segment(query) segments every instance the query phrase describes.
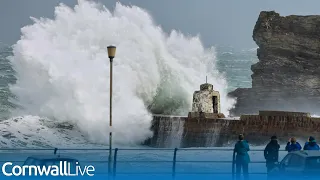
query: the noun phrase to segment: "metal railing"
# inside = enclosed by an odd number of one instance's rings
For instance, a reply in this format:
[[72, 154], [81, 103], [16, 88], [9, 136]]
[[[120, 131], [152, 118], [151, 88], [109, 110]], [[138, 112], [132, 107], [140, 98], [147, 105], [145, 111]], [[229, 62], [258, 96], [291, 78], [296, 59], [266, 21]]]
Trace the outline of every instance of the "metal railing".
[[[113, 157], [112, 161], [106, 160], [100, 160], [94, 161], [95, 160], [84, 161], [81, 162], [94, 163], [106, 163], [106, 168], [109, 172], [105, 173], [114, 178], [118, 175], [123, 174], [132, 174], [129, 172], [124, 172], [118, 171], [118, 163], [144, 163], [148, 164], [157, 163], [171, 163], [171, 171], [167, 172], [145, 172], [131, 173], [134, 174], [165, 174], [169, 175], [174, 179], [176, 175], [183, 174], [220, 174], [231, 175], [233, 179], [235, 176], [235, 154], [232, 149], [205, 148], [197, 148], [193, 149], [189, 148], [176, 148], [172, 149], [164, 148], [158, 148], [132, 149], [116, 148], [112, 149], [113, 153]], [[232, 160], [228, 161], [229, 160], [210, 160], [206, 161], [196, 160], [198, 161], [192, 160], [179, 160], [177, 157], [179, 151], [202, 151], [200, 152], [209, 151], [223, 151], [232, 152]], [[148, 160], [131, 160], [123, 161], [119, 160], [119, 151], [172, 151], [172, 160], [156, 160], [152, 161]], [[219, 164], [223, 163], [227, 164], [230, 163], [231, 168], [231, 172], [177, 172], [177, 163], [215, 163]], [[58, 150], [59, 152], [66, 151], [100, 151], [105, 152], [106, 158], [108, 155], [110, 149], [51, 149], [52, 148], [46, 149], [5, 149], [1, 148], [0, 152], [5, 151], [13, 152], [16, 151], [50, 151], [53, 155], [52, 151], [56, 153]], [[265, 163], [265, 161], [251, 161], [250, 164], [260, 164]], [[263, 175], [268, 173], [265, 172], [251, 172], [250, 170], [249, 174], [259, 174]], [[259, 149], [254, 149], [249, 152], [259, 152], [263, 153], [263, 150]], [[25, 159], [13, 161], [11, 162], [18, 162], [22, 163]], [[108, 167], [108, 165], [111, 165], [111, 171]], [[0, 162], [5, 162], [1, 160], [0, 160]], [[5, 161], [8, 161], [6, 158]]]

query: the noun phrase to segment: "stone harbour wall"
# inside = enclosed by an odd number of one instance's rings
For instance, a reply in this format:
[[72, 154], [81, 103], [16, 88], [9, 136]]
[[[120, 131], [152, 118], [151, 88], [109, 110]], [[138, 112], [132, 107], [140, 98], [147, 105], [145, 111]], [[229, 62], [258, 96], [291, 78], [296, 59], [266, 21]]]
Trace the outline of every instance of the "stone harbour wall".
[[256, 145], [264, 145], [269, 139], [273, 135], [277, 135], [280, 142], [284, 143], [287, 142], [290, 137], [295, 137], [299, 140], [307, 140], [308, 136], [313, 136], [317, 139], [320, 139], [320, 118], [315, 118], [299, 116], [276, 116], [246, 115], [242, 115], [239, 122], [235, 122], [233, 121], [225, 131], [231, 133], [233, 138], [237, 138], [237, 134], [244, 133], [248, 141]]
[[[207, 118], [204, 116], [194, 116], [196, 115], [185, 117], [174, 118], [170, 117], [154, 117], [154, 136], [144, 144], [155, 147], [205, 147], [226, 146], [233, 145], [239, 134], [243, 133], [251, 145], [265, 145], [269, 140], [272, 135], [277, 135], [280, 142], [286, 143], [290, 137], [296, 137], [302, 145], [309, 136], [314, 136], [315, 138], [320, 140], [320, 118], [315, 118], [308, 116], [304, 116], [309, 113], [284, 112], [276, 111], [270, 112], [264, 111], [257, 115], [242, 115], [239, 120], [230, 118], [221, 118], [217, 117], [213, 118]], [[176, 121], [179, 119], [179, 128], [174, 127], [172, 122]], [[175, 143], [172, 143], [172, 138], [176, 139]]]

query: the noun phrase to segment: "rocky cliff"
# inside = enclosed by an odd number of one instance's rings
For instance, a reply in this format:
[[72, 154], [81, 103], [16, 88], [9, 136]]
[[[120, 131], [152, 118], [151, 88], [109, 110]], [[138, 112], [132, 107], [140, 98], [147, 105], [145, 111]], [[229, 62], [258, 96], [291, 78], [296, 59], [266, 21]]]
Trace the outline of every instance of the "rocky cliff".
[[320, 104], [320, 16], [315, 15], [307, 16], [299, 16], [293, 15], [284, 17], [273, 11], [269, 12], [263, 11], [260, 14], [253, 31], [253, 39], [259, 47], [257, 51], [259, 62], [251, 66], [252, 73], [252, 88], [239, 88], [228, 94], [237, 98], [237, 103], [234, 109], [231, 110], [231, 114], [236, 115], [258, 113], [259, 110], [269, 110], [298, 111], [309, 112], [313, 114], [319, 114]]

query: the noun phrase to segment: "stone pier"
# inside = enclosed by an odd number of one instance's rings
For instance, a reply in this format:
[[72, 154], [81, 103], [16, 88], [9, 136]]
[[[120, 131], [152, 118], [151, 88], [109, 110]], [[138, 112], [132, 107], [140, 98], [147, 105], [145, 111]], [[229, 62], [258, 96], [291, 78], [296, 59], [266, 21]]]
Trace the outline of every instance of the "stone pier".
[[[311, 117], [306, 113], [289, 112], [279, 111], [262, 111], [255, 115], [242, 115], [239, 119], [229, 118], [190, 116], [191, 115], [184, 117], [167, 117], [155, 116], [154, 118], [153, 129], [155, 133], [152, 139], [149, 139], [146, 144], [153, 147], [215, 147], [232, 145], [237, 139], [238, 134], [243, 133], [251, 145], [265, 145], [269, 140], [272, 135], [277, 135], [280, 142], [285, 143], [291, 137], [296, 137], [303, 144], [306, 139], [310, 136], [314, 136], [320, 143], [320, 118]], [[172, 121], [178, 121], [182, 124], [183, 132], [172, 126]], [[182, 141], [176, 144], [166, 145], [166, 141], [171, 141], [170, 138], [178, 138]]]

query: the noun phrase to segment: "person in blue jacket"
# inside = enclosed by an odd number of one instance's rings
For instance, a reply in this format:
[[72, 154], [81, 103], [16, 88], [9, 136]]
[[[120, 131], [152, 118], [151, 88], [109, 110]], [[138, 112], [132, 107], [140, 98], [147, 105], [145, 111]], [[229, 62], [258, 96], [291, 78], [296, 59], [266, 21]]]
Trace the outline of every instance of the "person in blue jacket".
[[247, 141], [245, 140], [244, 139], [244, 135], [240, 134], [238, 138], [239, 139], [237, 143], [235, 144], [234, 151], [236, 153], [236, 157], [235, 161], [236, 165], [236, 178], [239, 179], [240, 179], [241, 170], [243, 170], [243, 175], [245, 179], [247, 179], [249, 178], [248, 174], [248, 165], [250, 161], [250, 158], [248, 154], [248, 151], [250, 151], [249, 145]]
[[296, 151], [300, 151], [302, 148], [300, 144], [295, 140], [297, 139], [293, 137], [291, 138], [290, 138], [288, 143], [287, 144], [285, 148], [285, 150], [289, 152]]
[[320, 150], [319, 146], [316, 142], [315, 138], [311, 136], [310, 136], [308, 140], [309, 141], [305, 143], [303, 150]]

